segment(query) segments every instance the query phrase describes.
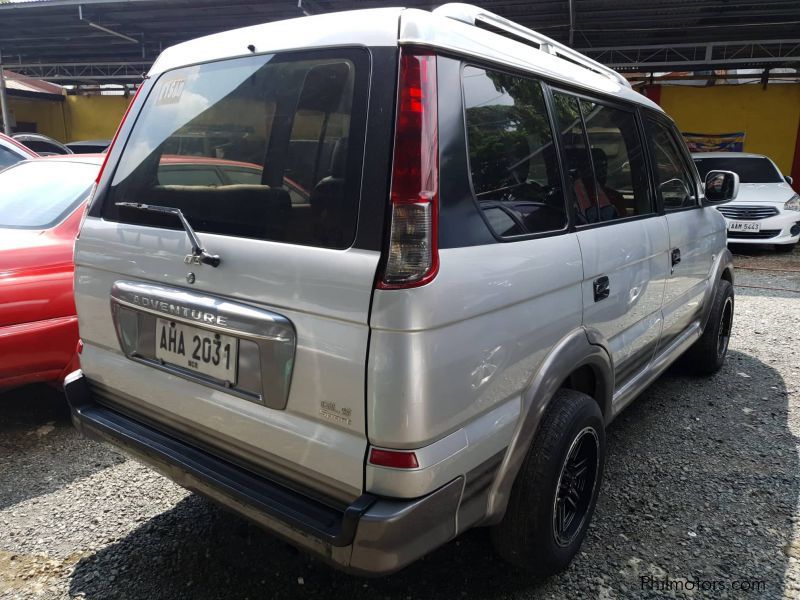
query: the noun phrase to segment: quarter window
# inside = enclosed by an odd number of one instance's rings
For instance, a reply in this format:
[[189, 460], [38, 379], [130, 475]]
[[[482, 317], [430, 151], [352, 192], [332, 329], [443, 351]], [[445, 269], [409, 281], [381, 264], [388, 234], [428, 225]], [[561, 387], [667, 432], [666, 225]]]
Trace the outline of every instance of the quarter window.
[[664, 208], [666, 212], [697, 206], [697, 201], [694, 179], [691, 175], [682, 156], [674, 136], [668, 127], [650, 118], [645, 118], [645, 126], [654, 163], [655, 178], [656, 186]]
[[[582, 100], [581, 107], [586, 127], [595, 175], [598, 198], [601, 208], [601, 220], [612, 220], [650, 214], [654, 212], [650, 196], [646, 163], [644, 159], [643, 149], [634, 113], [600, 104]], [[603, 210], [603, 206], [611, 206], [614, 210]]]
[[560, 230], [566, 227], [567, 220], [555, 147], [540, 83], [534, 80], [469, 66], [463, 70], [463, 82], [469, 159], [472, 182], [477, 201], [489, 225], [496, 235], [506, 237]]

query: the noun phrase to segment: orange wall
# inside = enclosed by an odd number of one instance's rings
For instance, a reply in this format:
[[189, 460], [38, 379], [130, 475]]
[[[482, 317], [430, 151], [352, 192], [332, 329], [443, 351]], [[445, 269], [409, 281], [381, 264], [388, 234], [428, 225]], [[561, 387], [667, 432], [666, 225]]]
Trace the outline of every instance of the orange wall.
[[63, 142], [96, 139], [111, 139], [131, 99], [121, 96], [67, 96], [64, 102], [45, 100], [24, 99], [11, 96], [9, 100], [10, 109], [16, 121], [36, 123], [38, 132]]
[[701, 133], [727, 133], [745, 131], [744, 151], [764, 154], [773, 159], [784, 174], [790, 174], [794, 163], [800, 117], [800, 84], [769, 84], [765, 90], [758, 84], [742, 85], [718, 85], [707, 87], [675, 86], [662, 86], [660, 94], [660, 105], [675, 120], [682, 131]]
[[37, 132], [61, 141], [68, 141], [64, 108], [63, 103], [49, 100], [38, 100], [9, 96], [9, 107], [15, 122], [36, 123]]
[[121, 96], [68, 96], [66, 100], [67, 129], [72, 141], [76, 140], [107, 139], [112, 138], [132, 98]]

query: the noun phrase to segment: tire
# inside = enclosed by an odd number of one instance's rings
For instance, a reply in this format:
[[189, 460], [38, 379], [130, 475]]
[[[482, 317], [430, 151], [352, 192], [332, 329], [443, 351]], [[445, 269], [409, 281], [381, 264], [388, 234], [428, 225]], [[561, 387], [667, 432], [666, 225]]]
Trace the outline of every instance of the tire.
[[734, 293], [732, 284], [726, 280], [720, 280], [715, 293], [711, 310], [706, 327], [701, 337], [686, 353], [684, 362], [695, 373], [703, 375], [710, 375], [716, 373], [723, 365], [727, 352], [730, 339], [734, 313]]
[[774, 247], [775, 251], [781, 253], [790, 253], [794, 251], [796, 244], [775, 244]]
[[[595, 507], [602, 477], [605, 457], [605, 437], [603, 417], [596, 401], [587, 395], [571, 390], [559, 390], [553, 398], [514, 483], [504, 519], [491, 530], [493, 544], [497, 553], [508, 562], [535, 575], [546, 576], [561, 572], [567, 567], [581, 546]], [[574, 511], [571, 520], [559, 521], [559, 517], [568, 515], [558, 509], [570, 507], [568, 498], [576, 502], [580, 510]], [[567, 484], [582, 460], [587, 467], [584, 477], [573, 480], [576, 484], [568, 488]]]

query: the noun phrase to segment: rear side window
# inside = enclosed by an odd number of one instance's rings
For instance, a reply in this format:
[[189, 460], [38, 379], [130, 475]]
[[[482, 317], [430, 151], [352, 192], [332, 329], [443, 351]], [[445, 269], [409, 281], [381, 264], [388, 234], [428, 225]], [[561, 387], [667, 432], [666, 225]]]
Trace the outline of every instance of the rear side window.
[[649, 189], [648, 173], [641, 139], [634, 112], [575, 97], [558, 91], [554, 95], [559, 126], [571, 188], [570, 193], [578, 226], [651, 214], [655, 212]]
[[581, 99], [581, 109], [585, 120], [597, 188], [598, 199], [601, 205], [610, 205], [614, 210], [601, 211], [604, 220], [613, 220], [655, 213], [650, 196], [647, 167], [635, 115], [633, 112], [604, 105]]
[[613, 208], [606, 202], [598, 207], [597, 189], [592, 164], [591, 154], [586, 139], [586, 134], [578, 98], [557, 91], [554, 95], [556, 116], [565, 157], [565, 166], [569, 188], [568, 195], [573, 207], [577, 226], [600, 222]]
[[656, 186], [665, 210], [670, 211], [697, 206], [697, 202], [694, 179], [690, 173], [686, 163], [683, 159], [676, 137], [667, 126], [648, 117], [644, 120], [654, 164]]
[[484, 216], [496, 235], [506, 237], [560, 230], [566, 226], [567, 220], [556, 153], [541, 86], [538, 81], [474, 67], [468, 66], [463, 69], [463, 84], [470, 169], [475, 196]]
[[116, 206], [121, 202], [179, 207], [196, 231], [340, 249], [351, 246], [355, 236], [359, 198], [366, 106], [367, 53], [345, 49], [328, 52], [271, 54], [209, 63], [166, 72], [155, 83], [129, 137], [105, 200], [104, 216], [111, 220], [175, 228], [180, 226], [175, 218]]

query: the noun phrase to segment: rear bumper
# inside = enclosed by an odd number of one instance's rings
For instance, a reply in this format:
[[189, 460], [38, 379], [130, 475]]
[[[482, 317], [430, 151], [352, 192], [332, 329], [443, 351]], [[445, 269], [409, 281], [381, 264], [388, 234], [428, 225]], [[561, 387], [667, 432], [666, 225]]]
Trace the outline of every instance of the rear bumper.
[[364, 494], [348, 506], [333, 506], [266, 477], [254, 473], [103, 405], [101, 399], [94, 397], [82, 373], [77, 371], [67, 377], [64, 385], [74, 424], [83, 435], [114, 444], [184, 487], [204, 495], [343, 570], [362, 575], [381, 575], [396, 571], [454, 537], [456, 533], [456, 516], [463, 489], [463, 478], [457, 478], [430, 494], [414, 500], [396, 500]]

